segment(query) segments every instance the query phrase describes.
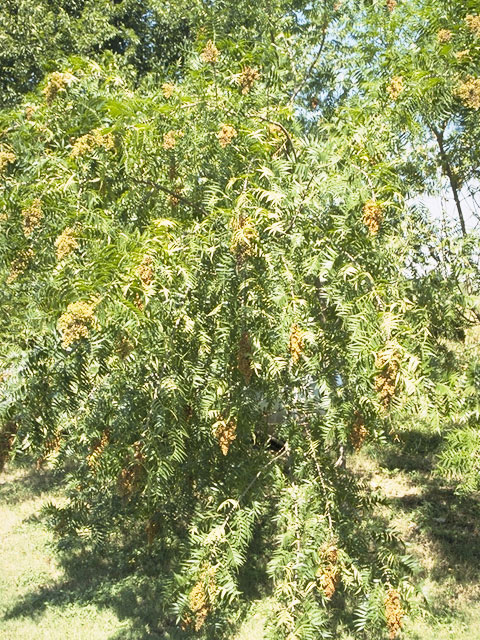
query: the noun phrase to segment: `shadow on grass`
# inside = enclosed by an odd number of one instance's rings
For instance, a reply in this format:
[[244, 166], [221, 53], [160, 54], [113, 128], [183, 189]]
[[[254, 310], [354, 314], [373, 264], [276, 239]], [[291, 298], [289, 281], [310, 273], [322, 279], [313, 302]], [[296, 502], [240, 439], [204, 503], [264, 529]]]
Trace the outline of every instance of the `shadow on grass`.
[[[154, 546], [139, 551], [134, 542], [122, 546], [116, 545], [98, 552], [88, 548], [81, 548], [76, 544], [59, 552], [59, 559], [65, 578], [54, 585], [46, 585], [25, 595], [6, 611], [4, 620], [27, 618], [37, 621], [47, 609], [55, 608], [61, 611], [73, 605], [80, 607], [94, 604], [98, 609], [107, 609], [116, 615], [123, 627], [109, 636], [109, 640], [186, 640], [198, 638], [199, 634], [189, 629], [183, 629], [176, 622], [176, 614], [165, 610], [165, 591], [171, 592], [172, 575], [170, 571], [171, 563], [168, 556]], [[234, 629], [226, 636], [221, 635], [213, 613], [204, 625], [204, 638], [231, 639], [236, 635]], [[258, 567], [252, 567], [243, 577], [243, 586], [258, 595]]]
[[424, 548], [430, 562], [429, 578], [450, 593], [429, 605], [430, 613], [437, 619], [452, 618], [462, 623], [467, 612], [459, 609], [455, 593], [471, 593], [473, 600], [478, 589], [480, 558], [480, 498], [478, 494], [462, 496], [455, 494], [455, 486], [434, 474], [436, 456], [443, 441], [439, 435], [419, 430], [403, 435], [401, 442], [386, 448], [385, 452], [374, 454], [379, 464], [390, 471], [390, 478], [394, 478], [395, 470], [407, 474], [413, 484], [419, 488], [419, 492], [389, 499], [394, 511], [406, 514], [417, 524], [410, 541]]
[[432, 578], [439, 581], [446, 576], [446, 572], [460, 584], [478, 583], [478, 568], [480, 564], [480, 500], [477, 496], [461, 497], [454, 493], [454, 488], [441, 486], [439, 482], [430, 480], [425, 486], [421, 496], [408, 496], [396, 500], [399, 507], [405, 510], [415, 510], [417, 514], [417, 522], [422, 532], [435, 543], [436, 550], [440, 557], [433, 567], [431, 573]]
[[24, 465], [26, 470], [22, 473], [17, 475], [20, 467], [13, 467], [0, 475], [0, 504], [10, 505], [14, 505], [33, 498], [38, 497], [45, 493], [50, 493], [61, 487], [65, 477], [65, 472], [52, 469], [38, 469], [31, 465]]
[[162, 592], [158, 571], [154, 575], [147, 565], [151, 563], [151, 569], [161, 560], [152, 555], [143, 557], [143, 566], [133, 563], [131, 555], [124, 550], [113, 549], [109, 552], [96, 553], [90, 550], [77, 551], [60, 555], [66, 579], [55, 584], [46, 586], [27, 594], [5, 613], [5, 620], [27, 617], [36, 620], [49, 608], [63, 609], [73, 604], [81, 607], [93, 604], [100, 609], [107, 608], [115, 613], [120, 621], [126, 623], [125, 627], [117, 631], [111, 638], [126, 640], [167, 639], [185, 639], [190, 636], [175, 627], [175, 619], [166, 620], [164, 615], [160, 624]]
[[[433, 473], [436, 455], [443, 440], [439, 435], [415, 430], [404, 435], [401, 442], [394, 446], [387, 447], [377, 458], [381, 465], [391, 471], [398, 470], [410, 475], [412, 483], [422, 490], [417, 494], [410, 494], [392, 499], [392, 504], [395, 508], [405, 512], [415, 512], [416, 522], [422, 532], [435, 543], [440, 557], [440, 565], [449, 567], [453, 576], [460, 582], [471, 579], [478, 582], [478, 572], [475, 568], [480, 566], [480, 495], [460, 496], [455, 493], [455, 486], [447, 483]], [[434, 574], [432, 578], [436, 579], [440, 577]]]
[[[36, 621], [41, 625], [40, 619], [47, 610], [56, 609], [60, 614], [73, 606], [80, 608], [93, 605], [99, 610], [104, 609], [116, 614], [121, 627], [109, 636], [109, 640], [187, 640], [200, 637], [198, 633], [180, 627], [176, 622], [176, 614], [165, 606], [166, 595], [175, 590], [171, 569], [175, 553], [173, 549], [161, 549], [157, 541], [150, 547], [139, 548], [138, 541], [145, 538], [145, 531], [142, 524], [136, 531], [129, 529], [125, 537], [96, 550], [83, 541], [65, 538], [58, 547], [57, 559], [63, 575], [57, 582], [42, 585], [19, 597], [2, 616], [4, 621], [24, 618]], [[4, 483], [0, 485], [0, 502], [6, 505], [20, 504], [37, 496], [54, 492], [61, 488], [65, 474], [32, 468], [12, 469], [5, 474]], [[250, 563], [241, 578], [241, 590], [248, 593], [248, 599], [259, 597], [262, 580], [258, 576], [265, 573], [265, 566], [260, 562]], [[222, 638], [213, 613], [202, 628], [205, 638]], [[254, 538], [251, 544], [253, 557], [264, 558], [260, 540]], [[48, 516], [45, 512], [29, 517], [43, 522]], [[233, 629], [226, 637], [232, 638], [236, 635]], [[3, 619], [0, 614], [0, 628]]]
[[435, 458], [443, 441], [441, 435], [433, 433], [429, 433], [420, 429], [416, 429], [401, 434], [401, 439], [399, 443], [386, 447], [380, 454], [376, 454], [376, 456], [382, 466], [388, 469], [400, 469], [407, 472], [413, 471], [428, 472], [432, 471], [435, 463]]
[[[428, 431], [428, 425], [419, 425], [418, 429], [402, 434], [399, 442], [390, 444], [382, 450], [373, 447], [369, 453], [384, 470], [385, 480], [392, 494], [389, 501], [395, 515], [405, 520], [406, 526], [415, 523], [405, 538], [412, 544], [413, 553], [423, 559], [425, 568], [420, 577], [427, 578], [437, 595], [430, 600], [426, 608], [432, 629], [436, 629], [438, 623], [449, 621], [466, 629], [469, 623], [470, 604], [478, 603], [480, 555], [480, 498], [479, 494], [462, 496], [455, 494], [455, 485], [435, 474], [436, 458], [444, 441], [440, 435]], [[418, 634], [410, 637], [419, 639]]]

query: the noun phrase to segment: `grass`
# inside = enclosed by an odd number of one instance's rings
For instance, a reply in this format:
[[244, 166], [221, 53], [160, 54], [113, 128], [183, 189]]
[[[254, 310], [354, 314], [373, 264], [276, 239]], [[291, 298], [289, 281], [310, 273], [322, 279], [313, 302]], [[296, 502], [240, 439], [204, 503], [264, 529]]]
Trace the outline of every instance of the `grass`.
[[49, 501], [61, 500], [60, 484], [62, 479], [50, 472], [22, 469], [15, 469], [2, 474], [0, 478], [0, 536], [2, 552], [0, 556], [0, 640], [13, 640], [27, 638], [38, 640], [97, 640], [109, 638], [123, 625], [115, 613], [105, 608], [99, 608], [95, 603], [76, 599], [74, 591], [64, 590], [66, 579], [53, 554], [51, 535], [39, 515], [43, 506]]
[[[53, 551], [53, 540], [40, 511], [47, 502], [62, 501], [62, 476], [51, 471], [13, 468], [0, 475], [0, 539], [3, 547], [0, 556], [0, 640], [23, 638], [57, 640], [142, 640], [169, 637], [156, 626], [155, 606], [156, 596], [151, 580], [139, 581], [130, 567], [126, 570], [114, 558], [72, 557], [69, 564], [61, 564]], [[419, 432], [411, 434], [402, 446], [390, 447], [380, 460], [366, 454], [359, 454], [349, 462], [350, 469], [368, 481], [373, 489], [381, 487], [389, 499], [391, 513], [420, 566], [417, 615], [406, 622], [404, 638], [408, 640], [477, 640], [480, 636], [480, 497], [458, 498], [450, 486], [444, 484], [432, 474], [432, 459], [436, 445], [435, 439]], [[234, 640], [264, 640], [263, 626], [268, 600], [261, 600], [252, 606], [251, 612]], [[337, 640], [356, 640], [352, 635]]]
[[356, 470], [369, 480], [372, 488], [381, 487], [389, 499], [391, 514], [407, 545], [408, 550], [418, 561], [420, 569], [417, 579], [420, 590], [415, 618], [407, 620], [404, 637], [410, 640], [479, 640], [480, 630], [480, 495], [461, 497], [455, 494], [454, 487], [445, 483], [433, 473], [434, 456], [440, 440], [420, 429], [408, 433], [400, 446], [393, 446], [377, 461], [365, 455], [357, 457], [355, 464]]

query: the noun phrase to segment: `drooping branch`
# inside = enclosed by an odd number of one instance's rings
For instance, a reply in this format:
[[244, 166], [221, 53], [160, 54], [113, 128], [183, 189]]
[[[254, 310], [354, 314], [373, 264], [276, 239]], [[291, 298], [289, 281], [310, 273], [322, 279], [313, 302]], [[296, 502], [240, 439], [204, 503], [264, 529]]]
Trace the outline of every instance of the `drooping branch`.
[[187, 198], [176, 192], [158, 183], [151, 180], [139, 179], [132, 176], [131, 179], [133, 179], [136, 183], [145, 185], [150, 187], [155, 190], [158, 190], [181, 202], [190, 208], [194, 211], [198, 213], [204, 213], [201, 207]]
[[273, 125], [277, 127], [282, 131], [286, 138], [293, 154], [295, 161], [298, 160], [295, 147], [291, 137], [287, 129], [279, 122], [265, 117], [259, 114], [250, 114], [249, 118], [250, 117], [255, 118]]

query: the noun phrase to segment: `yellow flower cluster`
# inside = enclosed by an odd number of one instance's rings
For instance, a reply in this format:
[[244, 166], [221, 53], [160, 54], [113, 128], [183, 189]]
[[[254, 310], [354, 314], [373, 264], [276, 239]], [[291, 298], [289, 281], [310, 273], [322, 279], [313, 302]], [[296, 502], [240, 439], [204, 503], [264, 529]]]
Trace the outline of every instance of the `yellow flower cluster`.
[[23, 210], [22, 209], [23, 225], [24, 233], [27, 237], [33, 233], [34, 229], [38, 227], [43, 216], [41, 201], [39, 198], [35, 198], [30, 206]]
[[470, 77], [463, 83], [458, 86], [456, 92], [458, 96], [464, 105], [472, 109], [477, 110], [480, 108], [480, 78]]
[[442, 43], [446, 43], [450, 41], [452, 39], [452, 35], [453, 35], [451, 31], [447, 29], [440, 29], [437, 34], [437, 38], [438, 42]]
[[322, 568], [322, 572], [318, 574], [318, 578], [320, 586], [324, 594], [327, 599], [331, 599], [335, 592], [339, 581], [339, 575], [338, 568], [332, 565], [328, 565], [327, 567]]
[[400, 594], [394, 589], [389, 589], [385, 599], [385, 613], [390, 634], [390, 639], [393, 640], [396, 638], [402, 627], [402, 621], [404, 616], [404, 612], [401, 605]]
[[246, 95], [250, 91], [254, 84], [257, 79], [259, 78], [260, 74], [258, 70], [249, 66], [243, 68], [241, 73], [239, 74], [238, 81], [242, 90], [242, 94]]
[[178, 138], [184, 137], [184, 132], [181, 130], [169, 130], [163, 137], [163, 149], [168, 150], [175, 148], [176, 144]]
[[356, 414], [354, 422], [350, 432], [350, 440], [353, 446], [356, 451], [360, 450], [368, 434], [368, 432], [365, 426], [363, 418], [360, 413], [356, 412]]
[[169, 99], [173, 94], [175, 90], [175, 85], [171, 83], [167, 82], [163, 83], [161, 87], [164, 98]]
[[253, 244], [252, 244], [258, 237], [258, 233], [251, 218], [248, 216], [239, 215], [238, 219], [233, 218], [232, 223], [233, 232], [230, 244], [230, 249], [232, 253], [236, 253], [239, 257], [243, 258], [244, 256], [252, 254]]
[[[133, 466], [123, 468], [120, 472], [117, 478], [117, 490], [120, 496], [125, 497], [130, 497], [138, 488], [141, 480], [142, 472], [142, 466], [138, 460]], [[148, 537], [148, 530], [147, 535]]]
[[206, 63], [214, 64], [218, 61], [220, 53], [215, 44], [209, 39], [207, 43], [200, 55], [201, 59]]
[[65, 91], [67, 87], [71, 84], [74, 79], [73, 75], [67, 72], [53, 72], [49, 77], [46, 85], [43, 90], [47, 105], [51, 105], [59, 93]]
[[0, 144], [0, 175], [10, 163], [12, 164], [16, 161], [16, 157], [11, 148], [5, 145]]
[[31, 120], [33, 117], [38, 108], [36, 105], [28, 104], [25, 107], [25, 116], [27, 120]]
[[373, 200], [368, 200], [363, 207], [363, 222], [367, 228], [371, 235], [375, 235], [378, 233], [382, 220], [382, 210], [381, 206], [377, 201]]
[[471, 15], [471, 14], [466, 16], [465, 21], [468, 27], [476, 36], [480, 36], [480, 16], [478, 15]]
[[240, 339], [238, 350], [237, 358], [238, 368], [240, 372], [244, 378], [246, 384], [249, 384], [252, 375], [251, 358], [251, 345], [250, 338], [248, 332], [243, 332]]
[[182, 186], [178, 186], [174, 188], [174, 193], [169, 195], [168, 200], [169, 204], [173, 207], [177, 207], [179, 205], [181, 196], [183, 191], [183, 187]]
[[217, 440], [223, 455], [226, 456], [228, 453], [231, 445], [236, 438], [236, 428], [237, 426], [235, 421], [231, 420], [227, 423], [223, 418], [213, 425], [214, 434]]
[[7, 285], [13, 282], [24, 272], [28, 266], [33, 255], [33, 250], [30, 249], [23, 251], [13, 260], [11, 264], [9, 276], [7, 278]]
[[392, 100], [397, 100], [400, 95], [404, 90], [404, 84], [402, 76], [394, 76], [391, 81], [387, 88], [387, 92]]
[[398, 3], [397, 0], [386, 0], [386, 5], [387, 9], [391, 12], [394, 10]]
[[91, 470], [95, 471], [98, 466], [101, 454], [102, 454], [109, 441], [109, 435], [108, 431], [104, 431], [100, 440], [89, 455], [87, 457], [87, 463]]
[[11, 449], [18, 429], [18, 427], [16, 423], [10, 421], [6, 423], [3, 429], [0, 433], [0, 472], [2, 471], [5, 465], [9, 458]]
[[328, 545], [321, 551], [322, 563], [316, 574], [319, 585], [324, 594], [327, 599], [331, 599], [336, 591], [341, 576], [339, 567], [338, 566], [338, 549], [334, 544]]
[[291, 328], [289, 342], [289, 349], [293, 362], [297, 363], [300, 357], [304, 350], [304, 333], [296, 323]]
[[62, 335], [62, 347], [67, 348], [74, 342], [84, 338], [88, 337], [90, 328], [95, 325], [95, 318], [94, 313], [95, 305], [81, 301], [69, 304], [65, 313], [59, 319], [58, 324], [59, 330]]
[[76, 249], [77, 249], [79, 245], [73, 228], [67, 227], [57, 238], [55, 242], [57, 260], [60, 261], [62, 260]]
[[225, 124], [223, 124], [220, 130], [217, 134], [217, 137], [222, 148], [224, 148], [231, 144], [232, 140], [237, 136], [237, 132], [233, 126]]
[[193, 587], [189, 595], [189, 602], [190, 608], [195, 615], [194, 625], [195, 631], [199, 631], [202, 627], [208, 615], [210, 609], [209, 608], [208, 598], [203, 585], [201, 581], [198, 581]]
[[154, 277], [153, 260], [150, 256], [146, 255], [143, 258], [140, 264], [137, 269], [137, 275], [143, 284], [146, 286], [150, 285]]
[[400, 366], [400, 355], [390, 343], [381, 351], [376, 356], [376, 366], [379, 371], [375, 378], [375, 388], [377, 393], [384, 408], [387, 409], [396, 392], [397, 376]]
[[110, 150], [114, 148], [114, 139], [111, 133], [102, 134], [100, 129], [94, 129], [89, 133], [82, 136], [76, 140], [72, 148], [70, 155], [75, 158], [76, 157], [82, 156], [92, 151], [97, 148], [103, 148], [106, 150]]
[[192, 621], [189, 617], [186, 622], [194, 627], [195, 631], [199, 631], [203, 626], [208, 615], [212, 609], [217, 589], [215, 581], [215, 568], [208, 566], [202, 572], [197, 582], [192, 589], [189, 595], [189, 607], [195, 617]]

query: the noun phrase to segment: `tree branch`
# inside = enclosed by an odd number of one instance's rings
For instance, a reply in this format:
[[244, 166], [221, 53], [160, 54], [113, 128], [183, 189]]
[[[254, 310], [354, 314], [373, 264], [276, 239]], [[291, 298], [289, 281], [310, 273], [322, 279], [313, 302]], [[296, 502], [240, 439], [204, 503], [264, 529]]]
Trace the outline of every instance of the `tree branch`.
[[444, 147], [444, 130], [439, 131], [433, 125], [431, 129], [437, 141], [439, 148], [441, 164], [442, 167], [449, 180], [457, 210], [458, 215], [463, 236], [467, 235], [465, 221], [460, 201], [458, 189], [458, 180], [453, 171], [452, 170], [448, 157]]
[[298, 160], [294, 144], [288, 131], [282, 124], [278, 122], [265, 117], [258, 114], [251, 114], [247, 117], [255, 118], [274, 125], [280, 128], [284, 134], [292, 150], [295, 161]]
[[162, 185], [151, 180], [142, 180], [131, 176], [132, 179], [139, 184], [143, 184], [159, 190], [168, 195], [179, 200], [181, 202], [185, 204], [195, 211], [197, 212], [204, 213], [204, 210], [195, 203], [186, 198], [178, 193]]

